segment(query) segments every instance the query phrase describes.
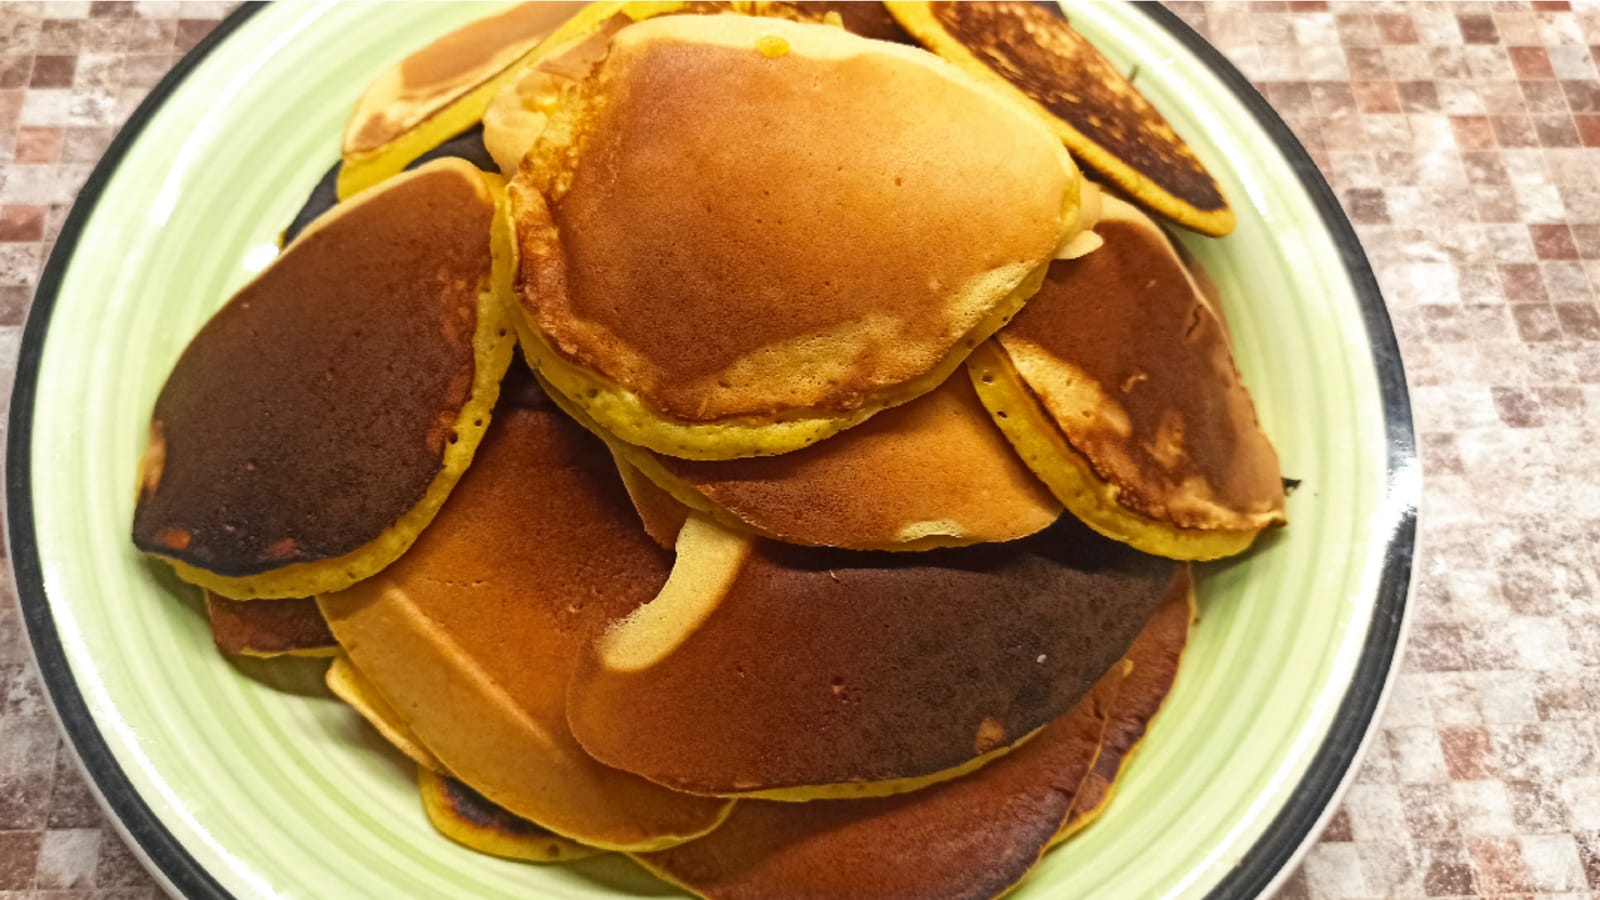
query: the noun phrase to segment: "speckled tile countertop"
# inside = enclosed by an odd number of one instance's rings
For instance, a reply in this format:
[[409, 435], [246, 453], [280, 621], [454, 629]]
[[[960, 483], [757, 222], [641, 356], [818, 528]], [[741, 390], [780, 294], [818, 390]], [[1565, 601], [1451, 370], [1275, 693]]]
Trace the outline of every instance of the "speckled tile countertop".
[[[1170, 5], [1240, 67], [1300, 136], [1342, 200], [1377, 271], [1403, 351], [1426, 476], [1410, 645], [1381, 730], [1341, 809], [1286, 888], [1284, 897], [1591, 897], [1600, 894], [1600, 306], [1600, 0], [1585, 2], [1178, 2]], [[40, 270], [71, 203], [118, 127], [165, 72], [230, 10], [231, 3], [0, 3], [0, 368], [8, 378]], [[157, 895], [151, 881], [103, 820], [59, 738], [27, 651], [10, 586], [0, 595], [0, 899], [131, 900]]]

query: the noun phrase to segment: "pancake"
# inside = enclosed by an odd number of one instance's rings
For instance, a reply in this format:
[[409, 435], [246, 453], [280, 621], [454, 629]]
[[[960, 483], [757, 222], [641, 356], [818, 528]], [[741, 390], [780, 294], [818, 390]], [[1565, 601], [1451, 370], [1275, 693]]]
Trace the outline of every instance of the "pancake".
[[[545, 98], [552, 97], [562, 79], [571, 80], [587, 75], [587, 67], [602, 59], [605, 45], [595, 41], [573, 42], [567, 52], [541, 52], [541, 59], [499, 90], [483, 113], [485, 142], [501, 171], [509, 178], [515, 175], [524, 155], [544, 129], [548, 107]], [[741, 14], [834, 24], [864, 37], [915, 45], [915, 40], [901, 28], [880, 2], [776, 2], [772, 0], [737, 0], [733, 2], [667, 2], [619, 4], [610, 19], [596, 23], [594, 34], [608, 37], [623, 26], [649, 17], [676, 13], [699, 14]]]
[[1144, 206], [1178, 224], [1208, 235], [1221, 236], [1232, 232], [1236, 219], [1215, 179], [1157, 109], [1095, 47], [1069, 25], [1058, 10], [1024, 2], [890, 2], [885, 4], [900, 24], [933, 51], [1029, 103], [1048, 120], [1077, 160], [1122, 189]]
[[395, 748], [422, 768], [444, 773], [444, 766], [422, 742], [404, 721], [343, 653], [338, 653], [325, 674], [325, 683], [331, 691], [359, 714]]
[[612, 448], [682, 504], [708, 514], [722, 524], [788, 543], [862, 550], [916, 550], [1014, 540], [1047, 528], [1061, 513], [1063, 507], [1020, 460], [979, 401], [969, 379], [959, 373], [933, 391], [827, 441], [782, 456], [720, 461], [681, 460], [620, 443]]
[[338, 198], [346, 199], [398, 173], [420, 155], [478, 123], [491, 98], [520, 71], [517, 66], [555, 29], [589, 4], [573, 2], [535, 2], [516, 5], [496, 14], [474, 21], [421, 48], [378, 76], [359, 100], [343, 137], [337, 189]]
[[183, 351], [155, 402], [132, 529], [136, 546], [171, 563], [181, 578], [233, 598], [296, 597], [338, 590], [379, 570], [401, 555], [432, 518], [472, 458], [514, 348], [504, 316], [512, 259], [500, 181], [458, 160], [442, 160], [408, 173], [321, 218], [213, 316]]
[[1032, 294], [1058, 244], [1078, 227], [1078, 176], [1068, 155], [1038, 117], [929, 54], [819, 25], [726, 15], [660, 17], [618, 31], [604, 62], [580, 88], [553, 98], [550, 120], [512, 185], [520, 248], [521, 336], [530, 359], [548, 382], [619, 439], [671, 456], [720, 460], [793, 451], [931, 390]]
[[989, 898], [1008, 892], [1035, 865], [1070, 809], [1077, 787], [1094, 760], [1107, 712], [1118, 695], [1124, 669], [1118, 665], [1100, 679], [1091, 693], [1022, 748], [974, 774], [914, 793], [884, 798], [820, 801], [800, 804], [765, 801], [742, 801], [722, 828], [704, 838], [669, 850], [634, 856], [639, 863], [662, 878], [712, 900], [758, 900], [803, 897], [813, 900], [856, 900], [860, 898]]
[[238, 602], [206, 590], [205, 596], [213, 638], [219, 650], [228, 654], [268, 657], [283, 655], [306, 656], [330, 656], [337, 652], [337, 645], [313, 598], [308, 597], [285, 599], [267, 603]]
[[1115, 785], [1173, 687], [1196, 614], [1192, 575], [1186, 566], [1163, 605], [1154, 614], [1134, 642], [1125, 660], [1132, 665], [1111, 708], [1094, 765], [1080, 786], [1067, 819], [1052, 844], [1067, 840], [1098, 817], [1111, 802]]
[[910, 554], [870, 554], [803, 548], [739, 536], [695, 515], [680, 533], [672, 576], [657, 598], [608, 630], [583, 656], [571, 681], [567, 717], [578, 740], [596, 760], [691, 793], [793, 800], [899, 792], [962, 773], [1008, 749], [1075, 705], [1101, 675], [1116, 663], [1167, 591], [1175, 565], [1100, 538], [1069, 517], [1039, 535], [1015, 542]]
[[645, 530], [664, 550], [674, 550], [678, 535], [692, 511], [644, 475], [613, 450], [613, 458], [623, 483]]
[[577, 655], [607, 623], [628, 613], [657, 593], [669, 572], [669, 558], [642, 531], [602, 444], [555, 410], [501, 407], [474, 464], [437, 520], [405, 557], [383, 572], [343, 592], [319, 597], [321, 607], [342, 647], [406, 724], [453, 775], [507, 811], [566, 837], [606, 849], [656, 849], [703, 834], [722, 821], [728, 802], [679, 794], [593, 761], [574, 740], [566, 724], [566, 686]]
[[[334, 207], [339, 201], [336, 187], [341, 164], [336, 162], [323, 176], [308, 195], [304, 203], [280, 236], [279, 243], [280, 248], [290, 243], [314, 221]], [[435, 160], [454, 157], [462, 159], [485, 171], [493, 170], [495, 163], [484, 145], [483, 130], [480, 126], [470, 129], [434, 147], [406, 165], [405, 170], [412, 170]]]
[[540, 863], [564, 862], [592, 857], [602, 851], [558, 836], [493, 804], [466, 785], [452, 778], [438, 774], [423, 765], [418, 767], [419, 790], [425, 812], [436, 830], [452, 840], [478, 852], [509, 859]]
[[1284, 496], [1276, 452], [1260, 427], [1252, 400], [1240, 379], [1224, 328], [1159, 229], [1133, 206], [1106, 195], [1096, 230], [1105, 246], [1083, 258], [1054, 262], [1042, 290], [1006, 329], [968, 361], [980, 397], [1026, 461], [1072, 513], [1103, 534], [1150, 553], [1182, 559], [1213, 559], [1244, 551], [1262, 529], [1285, 523]]

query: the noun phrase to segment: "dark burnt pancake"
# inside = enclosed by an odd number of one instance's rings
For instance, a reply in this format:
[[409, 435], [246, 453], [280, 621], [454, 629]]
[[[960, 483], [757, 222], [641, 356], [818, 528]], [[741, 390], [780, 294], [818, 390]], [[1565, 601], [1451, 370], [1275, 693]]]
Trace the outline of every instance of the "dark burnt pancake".
[[776, 2], [755, 3], [756, 11], [761, 15], [810, 22], [826, 22], [831, 14], [837, 14], [841, 25], [845, 30], [863, 37], [910, 45], [916, 45], [915, 39], [901, 27], [882, 2], [857, 2], [830, 0], [776, 0]]
[[155, 403], [133, 527], [135, 545], [179, 563], [179, 574], [232, 596], [291, 596], [329, 589], [325, 584], [271, 592], [257, 585], [225, 584], [298, 564], [339, 559], [364, 548], [427, 499], [435, 503], [467, 462], [511, 349], [498, 305], [489, 301], [495, 269], [490, 237], [497, 210], [492, 189], [469, 163], [439, 161], [338, 209], [317, 223], [213, 316], [183, 352]]
[[289, 654], [331, 654], [337, 650], [337, 644], [313, 598], [293, 598], [262, 602], [237, 601], [206, 591], [206, 598], [209, 618], [215, 643], [223, 653], [262, 656]]
[[1057, 123], [1059, 132], [1076, 159], [1173, 221], [1209, 234], [1224, 234], [1233, 229], [1234, 217], [1216, 181], [1161, 114], [1120, 71], [1057, 12], [1028, 2], [930, 2], [898, 14], [935, 51], [965, 63], [949, 44], [956, 44], [992, 74], [1043, 108]]
[[814, 900], [845, 900], [860, 897], [909, 898], [916, 897], [985, 898], [1003, 895], [1035, 865], [1070, 808], [1078, 786], [1095, 757], [1106, 714], [1119, 692], [1124, 671], [1120, 666], [1105, 674], [1090, 695], [1020, 748], [971, 775], [908, 794], [879, 798], [788, 803], [756, 800], [741, 801], [721, 828], [694, 842], [659, 852], [634, 856], [646, 868], [703, 896], [752, 900], [804, 897]]
[[[761, 793], [794, 800], [804, 787], [920, 778], [968, 764], [977, 757], [1014, 743], [1071, 708], [1122, 655], [1169, 589], [1175, 565], [1106, 539], [1064, 516], [1056, 526], [1015, 542], [906, 554], [825, 550], [758, 541], [744, 557], [709, 566], [685, 528], [668, 591], [607, 634], [580, 663], [569, 694], [568, 718], [578, 739], [598, 760], [681, 790], [714, 794]], [[698, 583], [708, 609], [674, 618], [674, 583]]]

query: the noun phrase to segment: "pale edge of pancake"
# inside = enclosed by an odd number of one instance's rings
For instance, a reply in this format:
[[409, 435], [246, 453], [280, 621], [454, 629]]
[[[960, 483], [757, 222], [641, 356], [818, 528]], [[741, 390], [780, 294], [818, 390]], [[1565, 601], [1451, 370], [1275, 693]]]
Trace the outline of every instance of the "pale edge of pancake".
[[[229, 598], [241, 600], [300, 597], [335, 592], [382, 570], [404, 553], [434, 517], [471, 462], [486, 429], [515, 346], [506, 312], [515, 302], [512, 296], [516, 257], [503, 178], [471, 169], [494, 200], [495, 212], [491, 229], [492, 267], [489, 282], [479, 294], [473, 343], [475, 356], [474, 377], [469, 398], [461, 408], [452, 431], [457, 440], [446, 445], [440, 469], [419, 502], [367, 544], [347, 554], [323, 560], [298, 563], [255, 575], [235, 577], [218, 575], [167, 556], [157, 555], [171, 565], [180, 578]], [[458, 160], [441, 160], [401, 177], [419, 177], [442, 165], [469, 165]], [[311, 238], [327, 221], [311, 225], [295, 242]]]
[[[1087, 166], [1100, 172], [1151, 208], [1177, 224], [1209, 236], [1221, 237], [1230, 234], [1236, 226], [1236, 218], [1224, 194], [1224, 207], [1218, 210], [1201, 210], [1172, 194], [1073, 127], [996, 73], [961, 42], [948, 34], [932, 15], [929, 3], [924, 0], [885, 0], [884, 4], [899, 24], [914, 36], [929, 50], [954, 63], [971, 74], [1023, 101], [1037, 114], [1043, 117], [1062, 140]], [[1223, 195], [1221, 185], [1217, 184], [1219, 195]]]
[[1086, 459], [1073, 448], [1017, 374], [1003, 348], [991, 340], [972, 353], [966, 365], [980, 399], [1020, 456], [1074, 516], [1102, 535], [1154, 555], [1180, 560], [1204, 561], [1235, 555], [1247, 549], [1261, 530], [1190, 530], [1151, 519], [1122, 506], [1117, 500], [1121, 490], [1100, 478]]
[[338, 651], [324, 676], [325, 683], [332, 693], [352, 708], [393, 746], [420, 767], [431, 771], [446, 772], [445, 767], [422, 742], [343, 652]]

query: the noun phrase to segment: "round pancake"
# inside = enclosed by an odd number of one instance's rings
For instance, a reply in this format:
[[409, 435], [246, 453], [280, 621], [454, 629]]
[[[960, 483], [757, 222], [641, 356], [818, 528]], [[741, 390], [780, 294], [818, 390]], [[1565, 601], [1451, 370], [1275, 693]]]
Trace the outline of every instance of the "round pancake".
[[1100, 532], [1151, 553], [1185, 559], [1214, 559], [1245, 550], [1260, 530], [1285, 523], [1284, 494], [1276, 453], [1259, 425], [1251, 398], [1241, 381], [1222, 322], [1187, 273], [1164, 234], [1134, 207], [1107, 196], [1096, 228], [1104, 247], [1082, 258], [1055, 262], [1038, 296], [968, 364], [980, 397], [1029, 465], [1073, 513]]
[[[546, 100], [562, 89], [561, 82], [585, 77], [591, 67], [603, 59], [610, 36], [632, 22], [667, 14], [741, 14], [801, 21], [835, 23], [850, 32], [865, 37], [915, 45], [915, 40], [900, 27], [880, 2], [789, 2], [785, 0], [731, 0], [727, 2], [684, 2], [635, 2], [609, 5], [613, 11], [608, 18], [600, 19], [592, 12], [585, 19], [592, 23], [592, 31], [581, 40], [568, 40], [564, 48], [542, 48], [533, 64], [520, 67], [520, 75], [500, 88], [483, 112], [485, 143], [496, 164], [508, 178], [515, 175], [523, 157], [543, 131], [550, 106]], [[608, 5], [595, 4], [591, 9], [603, 9]]]
[[350, 706], [389, 743], [421, 768], [441, 772], [445, 771], [444, 766], [420, 740], [405, 722], [359, 671], [343, 652], [335, 656], [325, 675], [325, 682], [330, 691]]
[[720, 460], [792, 451], [932, 389], [1031, 295], [1058, 243], [1077, 226], [1078, 174], [1060, 144], [1036, 116], [925, 52], [857, 37], [828, 26], [726, 15], [660, 17], [619, 31], [604, 62], [579, 90], [560, 95], [539, 141], [525, 158], [512, 190], [522, 264], [519, 279], [524, 347], [545, 379], [618, 438], [663, 454]]
[[185, 348], [155, 402], [132, 528], [135, 545], [172, 563], [180, 577], [233, 598], [296, 597], [340, 589], [380, 569], [399, 556], [429, 522], [471, 460], [514, 347], [504, 313], [513, 260], [500, 180], [458, 160], [441, 160], [408, 173], [322, 217], [214, 315]]
[[398, 173], [420, 155], [479, 122], [488, 103], [506, 82], [515, 78], [521, 62], [557, 27], [590, 4], [575, 2], [520, 3], [494, 15], [478, 19], [420, 49], [378, 76], [359, 100], [343, 137], [336, 195], [343, 200]]
[[222, 653], [263, 657], [284, 655], [305, 656], [330, 656], [337, 652], [337, 645], [313, 598], [307, 597], [283, 599], [268, 603], [250, 603], [237, 601], [206, 591], [205, 596], [214, 642]]
[[1021, 749], [971, 775], [913, 793], [884, 798], [786, 803], [743, 800], [723, 827], [699, 840], [660, 852], [634, 855], [637, 862], [666, 880], [712, 900], [758, 900], [803, 897], [813, 900], [852, 900], [863, 897], [904, 898], [989, 898], [1008, 892], [1034, 866], [1070, 809], [1076, 788], [1095, 759], [1107, 712], [1120, 690], [1123, 668], [1118, 665], [1101, 678], [1090, 694]]
[[671, 578], [657, 598], [608, 630], [581, 658], [571, 683], [567, 714], [574, 734], [594, 758], [673, 788], [696, 793], [798, 799], [906, 789], [953, 773], [1026, 737], [1073, 706], [1122, 654], [1166, 592], [1175, 565], [1103, 539], [1068, 517], [1037, 536], [1009, 543], [908, 554], [872, 554], [803, 548], [738, 536], [697, 515], [684, 525]]
[[1133, 643], [1124, 661], [1132, 665], [1111, 708], [1094, 765], [1079, 787], [1069, 815], [1051, 845], [1065, 841], [1096, 819], [1111, 802], [1115, 785], [1150, 726], [1163, 707], [1175, 681], [1196, 615], [1192, 573], [1185, 565], [1168, 596]]
[[577, 655], [603, 627], [654, 596], [667, 578], [670, 558], [643, 533], [603, 445], [554, 409], [501, 408], [474, 464], [435, 523], [397, 564], [346, 591], [320, 597], [320, 605], [342, 647], [407, 725], [452, 774], [501, 807], [563, 836], [606, 849], [654, 849], [692, 838], [716, 826], [729, 808], [725, 801], [682, 795], [593, 761], [573, 739], [566, 722], [566, 686]]
[[1077, 159], [1162, 216], [1201, 233], [1218, 236], [1232, 232], [1236, 219], [1215, 179], [1154, 106], [1056, 10], [1025, 2], [890, 2], [885, 4], [900, 24], [936, 53], [1029, 101], [1045, 116]]
[[692, 461], [657, 455], [638, 447], [618, 443], [613, 449], [685, 505], [709, 514], [720, 522], [787, 543], [861, 550], [916, 550], [1014, 540], [1047, 528], [1063, 511], [1060, 503], [1020, 460], [979, 401], [969, 379], [959, 373], [932, 392], [876, 416], [864, 424], [819, 444], [780, 456], [721, 461]]
[[558, 836], [495, 805], [461, 782], [439, 774], [424, 766], [418, 766], [418, 784], [424, 810], [436, 830], [452, 840], [478, 852], [509, 859], [539, 863], [563, 862], [593, 857], [602, 851]]

